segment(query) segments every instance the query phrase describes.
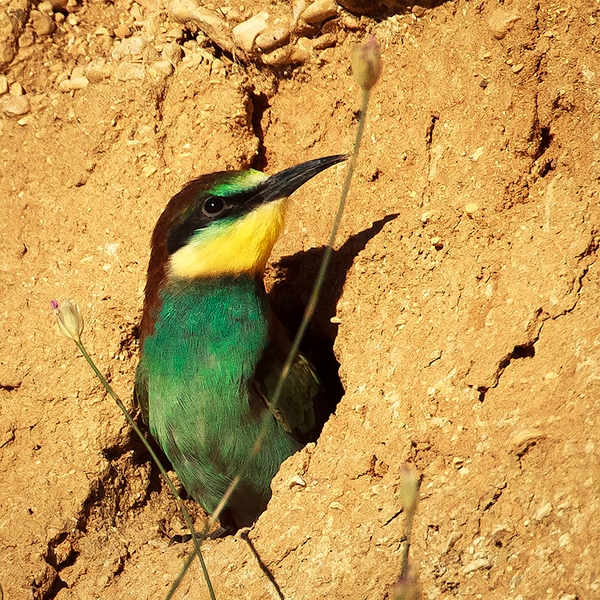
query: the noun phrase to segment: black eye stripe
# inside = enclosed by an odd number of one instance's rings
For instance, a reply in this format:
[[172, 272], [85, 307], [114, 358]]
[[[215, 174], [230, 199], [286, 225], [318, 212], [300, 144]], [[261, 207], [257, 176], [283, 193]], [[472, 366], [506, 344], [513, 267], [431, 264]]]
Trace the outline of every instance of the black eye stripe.
[[[186, 215], [172, 226], [167, 238], [167, 252], [172, 254], [187, 244], [196, 231], [207, 227], [213, 222], [234, 215], [242, 215], [249, 212], [256, 206], [261, 203], [262, 198], [255, 188], [253, 189], [227, 196], [221, 196], [212, 194], [203, 190], [199, 192], [198, 203], [193, 205]], [[180, 194], [185, 194], [187, 191], [185, 187]]]

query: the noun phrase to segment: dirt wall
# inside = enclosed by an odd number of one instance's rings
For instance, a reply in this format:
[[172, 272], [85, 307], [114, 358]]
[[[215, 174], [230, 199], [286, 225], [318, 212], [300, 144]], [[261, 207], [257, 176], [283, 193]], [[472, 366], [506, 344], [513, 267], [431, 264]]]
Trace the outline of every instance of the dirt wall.
[[[333, 272], [312, 332], [333, 341], [345, 394], [319, 439], [285, 463], [273, 484], [274, 499], [247, 538], [233, 537], [206, 543], [206, 559], [218, 598], [385, 598], [399, 573], [404, 520], [398, 495], [400, 467], [407, 460], [420, 469], [422, 486], [411, 551], [426, 598], [590, 599], [599, 597], [600, 419], [599, 231], [600, 127], [599, 59], [600, 2], [462, 0], [419, 4], [342, 2], [343, 6], [253, 0], [228, 6], [179, 2], [5, 2], [0, 5], [0, 200], [2, 204], [0, 334], [0, 581], [6, 598], [163, 598], [190, 547], [168, 546], [169, 535], [183, 531], [182, 520], [151, 462], [72, 344], [57, 334], [48, 300], [69, 298], [80, 304], [86, 320], [85, 343], [130, 408], [150, 232], [167, 200], [187, 181], [203, 172], [257, 166], [271, 173], [311, 158], [350, 150], [361, 96], [349, 70], [350, 49], [368, 31], [379, 39], [385, 68], [372, 98], [360, 160], [336, 249]], [[266, 280], [300, 302], [307, 296], [313, 255], [327, 240], [345, 171], [340, 165], [298, 191]], [[197, 562], [178, 591], [178, 598], [208, 598]], [[202, 509], [187, 503], [200, 524]]]

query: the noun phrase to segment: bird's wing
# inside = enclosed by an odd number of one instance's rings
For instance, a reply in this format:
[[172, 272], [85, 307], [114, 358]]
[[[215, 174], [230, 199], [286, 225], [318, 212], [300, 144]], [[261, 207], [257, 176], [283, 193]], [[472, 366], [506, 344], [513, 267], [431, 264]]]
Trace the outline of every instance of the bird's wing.
[[134, 400], [138, 405], [140, 409], [143, 421], [147, 426], [149, 422], [148, 387], [148, 374], [143, 360], [137, 365], [134, 389]]
[[324, 391], [314, 368], [308, 359], [301, 354], [297, 356], [291, 367], [276, 405], [273, 402], [276, 388], [291, 346], [290, 339], [283, 325], [272, 314], [270, 326], [270, 341], [256, 369], [255, 374], [250, 386], [250, 393], [254, 400], [259, 399], [264, 402], [283, 428], [298, 441], [305, 443], [316, 440], [318, 424], [315, 417], [315, 406], [324, 400]]

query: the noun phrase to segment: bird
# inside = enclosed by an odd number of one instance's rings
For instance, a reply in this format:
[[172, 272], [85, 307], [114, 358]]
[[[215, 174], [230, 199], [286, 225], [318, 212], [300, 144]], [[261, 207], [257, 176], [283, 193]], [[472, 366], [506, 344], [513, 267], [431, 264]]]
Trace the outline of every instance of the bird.
[[[313, 364], [300, 352], [294, 359], [276, 405], [272, 400], [291, 345], [288, 333], [270, 309], [264, 283], [264, 270], [274, 245], [281, 232], [290, 195], [320, 172], [347, 159], [347, 155], [340, 154], [307, 161], [270, 176], [258, 170], [224, 171], [203, 175], [186, 184], [169, 202], [156, 223], [152, 236], [140, 331], [140, 356], [135, 378], [134, 395], [149, 430], [170, 461], [184, 489], [212, 516], [235, 476], [242, 474], [219, 519], [221, 532], [232, 533], [239, 528], [251, 526], [266, 507], [271, 495], [270, 485], [282, 462], [315, 438], [324, 391]], [[263, 440], [257, 452], [252, 452], [260, 434]]]

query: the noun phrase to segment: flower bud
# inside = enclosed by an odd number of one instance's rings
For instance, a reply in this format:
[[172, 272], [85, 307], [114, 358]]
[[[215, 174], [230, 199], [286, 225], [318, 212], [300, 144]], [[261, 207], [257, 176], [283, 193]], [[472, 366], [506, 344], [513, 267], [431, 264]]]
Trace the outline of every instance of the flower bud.
[[401, 467], [400, 478], [400, 484], [398, 494], [404, 510], [408, 514], [413, 514], [419, 501], [420, 476], [418, 471], [412, 466], [406, 463]]
[[356, 45], [353, 49], [351, 59], [352, 72], [355, 79], [364, 90], [370, 90], [376, 83], [380, 77], [382, 66], [379, 45], [376, 39], [373, 35], [367, 35], [361, 45]]
[[50, 300], [50, 306], [56, 317], [60, 331], [68, 338], [76, 342], [80, 342], [84, 327], [84, 321], [78, 306], [72, 302], [68, 301], [63, 301], [59, 302], [55, 300]]

